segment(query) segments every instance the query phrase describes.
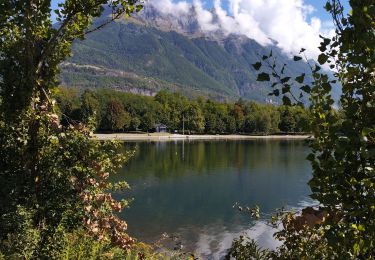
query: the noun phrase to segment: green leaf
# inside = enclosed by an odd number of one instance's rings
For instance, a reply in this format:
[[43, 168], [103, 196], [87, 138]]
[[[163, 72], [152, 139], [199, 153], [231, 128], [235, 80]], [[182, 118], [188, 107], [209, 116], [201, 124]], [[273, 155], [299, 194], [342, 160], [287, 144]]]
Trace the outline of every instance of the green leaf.
[[262, 64], [261, 62], [256, 62], [256, 63], [251, 66], [253, 66], [256, 71], [257, 69], [257, 71], [261, 68]]
[[291, 88], [288, 84], [286, 87], [285, 85], [282, 89], [282, 94], [285, 94], [290, 92], [290, 88]]
[[283, 83], [283, 84], [289, 81], [291, 77], [285, 77], [281, 79], [281, 83]]
[[283, 96], [282, 100], [284, 105], [289, 106], [291, 105], [291, 101], [289, 97], [285, 96]]
[[305, 77], [305, 73], [302, 74], [294, 79], [296, 80], [296, 81], [301, 84], [304, 82]]
[[319, 64], [322, 65], [326, 63], [328, 59], [328, 56], [323, 53], [319, 55], [318, 60]]
[[330, 2], [327, 2], [325, 6], [326, 11], [329, 12], [332, 10], [332, 6]]
[[263, 72], [263, 73], [258, 74], [257, 81], [263, 82], [266, 81], [270, 81], [270, 77], [268, 73]]
[[323, 44], [327, 46], [329, 43], [330, 45], [331, 40], [327, 38], [324, 38], [323, 40]]
[[358, 226], [358, 230], [361, 231], [365, 231], [365, 227], [363, 225], [359, 224]]
[[300, 89], [305, 92], [308, 93], [312, 92], [311, 91], [311, 87], [307, 85], [305, 85], [300, 88]]
[[311, 153], [305, 158], [309, 161], [314, 161], [315, 157], [314, 154]]
[[321, 45], [319, 48], [319, 49], [321, 52], [325, 52], [327, 49], [325, 45]]
[[355, 255], [359, 254], [360, 250], [360, 245], [357, 243], [356, 242], [353, 246], [353, 251]]
[[375, 128], [373, 128], [365, 127], [362, 131], [362, 136], [366, 136], [370, 134], [375, 132]]
[[331, 84], [326, 82], [327, 83], [322, 83], [322, 85], [323, 89], [327, 92], [331, 91], [332, 87], [331, 88]]
[[313, 72], [315, 73], [321, 70], [321, 67], [317, 65], [316, 64], [314, 71]]

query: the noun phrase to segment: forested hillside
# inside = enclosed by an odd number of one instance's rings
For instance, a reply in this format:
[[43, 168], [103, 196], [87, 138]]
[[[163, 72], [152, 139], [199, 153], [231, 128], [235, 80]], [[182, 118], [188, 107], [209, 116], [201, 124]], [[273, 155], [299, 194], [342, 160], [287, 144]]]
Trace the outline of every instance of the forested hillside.
[[[83, 41], [77, 40], [73, 47], [73, 57], [62, 65], [62, 85], [85, 88], [108, 87], [130, 92], [152, 95], [163, 89], [179, 92], [189, 97], [204, 96], [213, 98], [217, 100], [236, 100], [240, 97], [261, 102], [279, 103], [278, 98], [274, 97], [270, 99], [266, 85], [256, 81], [256, 74], [252, 65], [272, 50], [279, 66], [287, 65], [286, 70], [291, 75], [299, 75], [304, 72], [308, 73], [308, 66], [304, 61], [294, 62], [277, 48], [271, 46], [263, 47], [255, 41], [240, 35], [219, 36], [206, 35], [190, 24], [185, 25], [180, 28], [173, 28], [157, 22], [161, 19], [156, 10], [147, 9], [143, 15], [128, 20], [115, 22], [98, 31], [91, 34]], [[168, 17], [163, 17], [163, 23], [168, 23]]]

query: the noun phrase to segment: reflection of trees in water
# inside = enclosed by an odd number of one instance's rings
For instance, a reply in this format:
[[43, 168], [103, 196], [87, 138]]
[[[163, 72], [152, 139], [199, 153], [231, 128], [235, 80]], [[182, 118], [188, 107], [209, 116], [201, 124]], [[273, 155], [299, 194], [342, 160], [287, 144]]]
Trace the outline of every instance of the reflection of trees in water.
[[[120, 177], [124, 178], [134, 187], [130, 194], [138, 201], [144, 200], [145, 205], [133, 204], [130, 211], [143, 211], [136, 218], [145, 218], [144, 222], [151, 214], [162, 223], [169, 224], [165, 220], [173, 221], [184, 216], [184, 222], [193, 222], [202, 221], [206, 223], [219, 217], [232, 218], [233, 214], [232, 206], [236, 202], [243, 204], [263, 204], [262, 210], [268, 210], [276, 206], [284, 206], [278, 204], [281, 199], [288, 203], [307, 193], [307, 185], [301, 184], [301, 179], [307, 182], [310, 170], [308, 162], [304, 160], [306, 149], [302, 142], [266, 141], [229, 141], [211, 142], [200, 141], [196, 142], [183, 142], [153, 143], [142, 143], [127, 145], [129, 149], [138, 146], [135, 157], [126, 166]], [[184, 149], [185, 157], [182, 161], [182, 149]], [[154, 211], [157, 206], [157, 215]]]
[[162, 143], [148, 142], [130, 143], [125, 145], [125, 149], [136, 149], [135, 155], [128, 163], [119, 177], [128, 180], [133, 189], [117, 196], [133, 197], [135, 198], [129, 209], [123, 212], [123, 216], [129, 223], [130, 233], [139, 238], [157, 239], [163, 232], [174, 233], [186, 230], [186, 236], [193, 236], [200, 233], [208, 225], [219, 223], [230, 232], [234, 232], [239, 227], [250, 224], [250, 218], [239, 213], [232, 207], [236, 201], [245, 206], [260, 205], [262, 212], [266, 213], [283, 206], [288, 205], [297, 206], [300, 199], [308, 195], [309, 191], [306, 182], [310, 175], [310, 165], [304, 158], [308, 148], [300, 141], [262, 141], [202, 141], [168, 142]]
[[303, 163], [305, 159], [306, 149], [303, 141], [289, 140], [291, 141], [273, 140], [231, 141], [190, 141], [165, 142], [148, 142], [132, 143], [124, 145], [128, 149], [133, 149], [137, 146], [135, 155], [127, 164], [123, 171], [130, 178], [142, 176], [152, 176], [160, 178], [176, 178], [194, 172], [194, 174], [205, 174], [224, 167], [232, 167], [237, 169], [238, 174], [244, 171], [260, 170], [273, 170], [275, 165], [288, 168]]

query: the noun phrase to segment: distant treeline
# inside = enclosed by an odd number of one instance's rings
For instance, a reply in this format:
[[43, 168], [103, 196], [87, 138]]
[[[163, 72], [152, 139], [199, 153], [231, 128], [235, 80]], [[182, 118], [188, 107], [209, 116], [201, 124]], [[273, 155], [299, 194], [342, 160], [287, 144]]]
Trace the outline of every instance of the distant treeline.
[[154, 97], [144, 96], [107, 89], [79, 91], [73, 88], [60, 88], [55, 96], [63, 116], [63, 123], [67, 124], [79, 121], [87, 123], [91, 120], [96, 126], [96, 131], [109, 131], [113, 132], [132, 131], [142, 131], [146, 132], [153, 131], [156, 124], [163, 124], [167, 127], [169, 132], [181, 132], [184, 125], [185, 133], [230, 134], [236, 133], [257, 134], [267, 134], [285, 132], [309, 132], [309, 111], [299, 106], [292, 107], [278, 106], [240, 100], [234, 103], [224, 103], [202, 98], [190, 100], [180, 94], [161, 91]]

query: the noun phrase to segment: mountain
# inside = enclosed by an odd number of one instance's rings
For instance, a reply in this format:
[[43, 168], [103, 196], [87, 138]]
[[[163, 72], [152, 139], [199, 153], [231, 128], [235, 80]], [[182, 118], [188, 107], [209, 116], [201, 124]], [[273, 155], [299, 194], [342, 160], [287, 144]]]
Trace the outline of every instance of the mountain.
[[[236, 100], [240, 98], [265, 102], [272, 102], [268, 95], [270, 88], [256, 81], [256, 72], [251, 65], [261, 59], [262, 55], [267, 54], [272, 50], [278, 61], [279, 65], [286, 64], [290, 74], [297, 75], [308, 70], [307, 65], [303, 62], [294, 62], [280, 50], [273, 46], [265, 47], [255, 41], [244, 36], [235, 34], [225, 35], [220, 29], [207, 33], [200, 28], [195, 10], [192, 6], [189, 14], [178, 19], [170, 15], [161, 13], [151, 6], [147, 6], [140, 14], [126, 20], [120, 20], [112, 23], [100, 30], [88, 35], [84, 41], [76, 41], [73, 46], [73, 55], [66, 63], [62, 64], [61, 83], [66, 86], [74, 86], [82, 88], [89, 88], [108, 87], [130, 92], [151, 95], [162, 89], [173, 91], [178, 91], [190, 97], [205, 96], [220, 100]], [[278, 102], [274, 97], [273, 102]]]

